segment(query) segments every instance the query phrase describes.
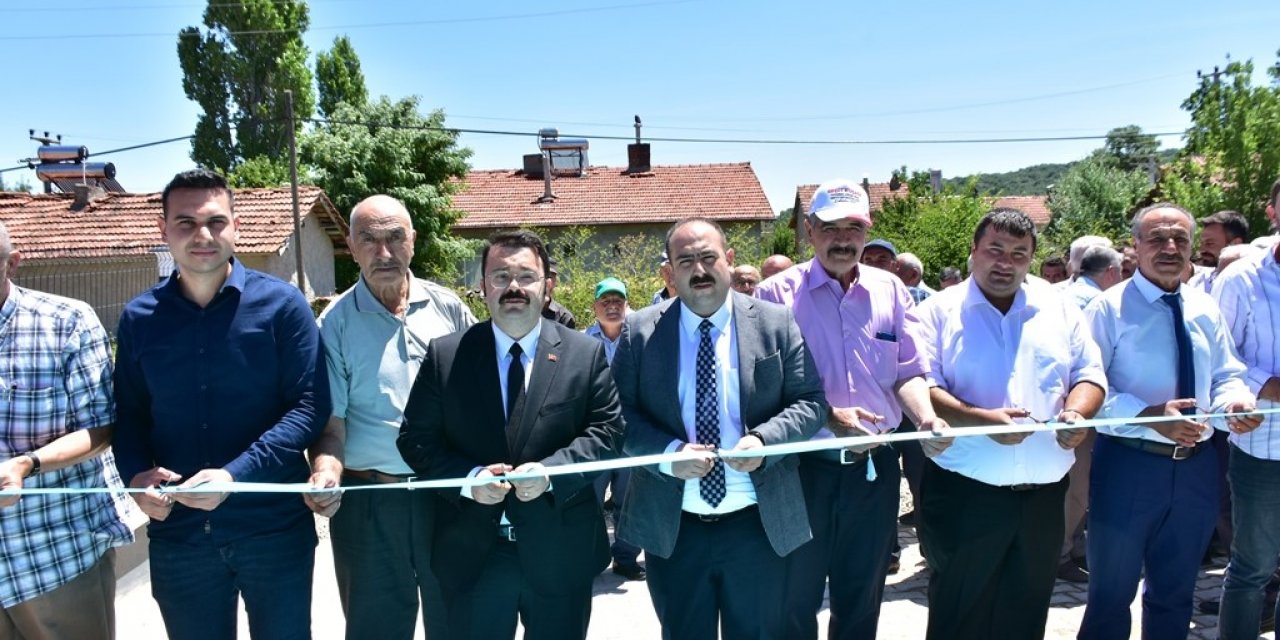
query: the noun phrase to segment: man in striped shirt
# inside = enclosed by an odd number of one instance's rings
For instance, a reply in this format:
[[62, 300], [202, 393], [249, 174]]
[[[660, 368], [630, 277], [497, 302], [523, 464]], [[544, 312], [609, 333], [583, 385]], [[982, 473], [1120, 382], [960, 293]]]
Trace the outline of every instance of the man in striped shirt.
[[[1230, 561], [1225, 576], [1220, 613], [1220, 639], [1257, 638], [1265, 588], [1276, 568], [1276, 559], [1280, 554], [1280, 464], [1280, 416], [1268, 415], [1260, 427], [1252, 432], [1230, 435], [1230, 460], [1227, 474], [1231, 492], [1234, 530]], [[1276, 340], [1277, 325], [1280, 321], [1280, 255], [1274, 247], [1268, 251], [1236, 261], [1220, 275], [1211, 292], [1217, 299], [1237, 352], [1247, 367], [1246, 380], [1252, 392], [1257, 395], [1260, 408], [1280, 407], [1280, 346]], [[1280, 183], [1279, 179], [1273, 187], [1267, 209], [1268, 216], [1273, 219], [1280, 204]]]

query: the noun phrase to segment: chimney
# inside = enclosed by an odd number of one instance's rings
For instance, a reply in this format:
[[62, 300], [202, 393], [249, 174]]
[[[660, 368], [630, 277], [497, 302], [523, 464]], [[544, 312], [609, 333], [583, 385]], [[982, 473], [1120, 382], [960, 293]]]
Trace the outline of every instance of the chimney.
[[891, 192], [897, 192], [901, 187], [901, 181], [897, 172], [894, 172], [889, 183], [888, 187]]
[[628, 145], [627, 149], [628, 157], [628, 167], [626, 171], [627, 174], [649, 173], [651, 169], [650, 143], [641, 143], [641, 129], [642, 125], [640, 117], [637, 114], [634, 118], [634, 126], [636, 134], [636, 142]]
[[106, 191], [97, 185], [92, 186], [81, 183], [74, 184], [74, 200], [71, 206], [72, 211], [81, 211], [87, 207], [90, 203], [99, 199], [105, 195]]
[[527, 154], [523, 155], [523, 172], [526, 177], [539, 179], [543, 178], [543, 153], [536, 154]]
[[941, 193], [942, 189], [942, 170], [933, 170], [931, 169], [929, 173], [930, 177], [930, 184], [934, 193]]
[[869, 197], [871, 189], [870, 188], [869, 176], [866, 174], [864, 174], [861, 184], [862, 187]]

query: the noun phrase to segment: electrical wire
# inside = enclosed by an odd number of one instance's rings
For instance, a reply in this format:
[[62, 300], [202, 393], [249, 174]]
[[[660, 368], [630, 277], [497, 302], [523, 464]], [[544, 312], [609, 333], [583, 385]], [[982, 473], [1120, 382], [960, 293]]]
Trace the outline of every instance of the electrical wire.
[[[90, 153], [87, 157], [92, 157], [124, 152], [183, 141], [193, 139], [195, 135], [187, 135], [124, 147], [94, 153]], [[0, 173], [32, 168], [32, 164], [30, 162], [12, 167], [0, 169]]]

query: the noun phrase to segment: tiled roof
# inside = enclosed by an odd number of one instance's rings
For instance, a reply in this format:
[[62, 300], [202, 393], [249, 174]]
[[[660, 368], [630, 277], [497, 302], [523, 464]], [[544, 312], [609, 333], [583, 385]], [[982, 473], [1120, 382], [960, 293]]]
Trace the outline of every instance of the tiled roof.
[[1034, 196], [1006, 196], [996, 199], [993, 204], [993, 208], [1010, 208], [1017, 209], [1027, 214], [1038, 229], [1043, 229], [1050, 221], [1052, 215], [1047, 205], [1047, 196], [1038, 195]]
[[[36, 194], [0, 192], [0, 219], [8, 229], [13, 245], [22, 251], [25, 260], [63, 260], [117, 258], [150, 254], [153, 247], [163, 246], [156, 223], [161, 211], [161, 194], [108, 193], [96, 199], [81, 211], [72, 211], [73, 194]], [[240, 237], [236, 252], [247, 254], [277, 253], [293, 232], [292, 200], [289, 188], [236, 190], [234, 206], [240, 221]], [[299, 189], [300, 210], [304, 218], [313, 211], [339, 251], [345, 247], [346, 223], [320, 188], [304, 186]]]
[[552, 183], [555, 200], [547, 203], [538, 202], [544, 191], [543, 179], [527, 177], [521, 170], [478, 170], [469, 172], [461, 191], [452, 197], [453, 207], [464, 214], [452, 227], [459, 230], [521, 227], [542, 227], [673, 222], [689, 216], [701, 216], [720, 221], [761, 221], [774, 219], [775, 215], [750, 163], [653, 166], [650, 173], [628, 175], [623, 167], [591, 167], [585, 177], [556, 177]]
[[[891, 190], [889, 183], [870, 183], [868, 196], [871, 211], [875, 212], [881, 210], [885, 200], [891, 197], [903, 196], [907, 195], [907, 184], [902, 184], [897, 191]], [[807, 214], [807, 209], [814, 193], [819, 185], [815, 184], [798, 185], [796, 192], [796, 205], [801, 212]]]

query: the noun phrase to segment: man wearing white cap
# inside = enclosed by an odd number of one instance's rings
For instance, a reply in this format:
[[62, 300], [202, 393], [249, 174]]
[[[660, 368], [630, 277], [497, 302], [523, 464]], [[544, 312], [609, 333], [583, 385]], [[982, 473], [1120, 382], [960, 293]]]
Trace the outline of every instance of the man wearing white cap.
[[[871, 220], [866, 192], [852, 181], [836, 180], [820, 185], [811, 201], [806, 226], [816, 257], [772, 277], [757, 288], [756, 297], [789, 306], [816, 362], [830, 408], [824, 428], [813, 438], [874, 434], [891, 431], [902, 422], [903, 411], [924, 430], [946, 430], [947, 424], [936, 416], [929, 401], [926, 361], [918, 349], [918, 325], [909, 291], [894, 274], [859, 262]], [[786, 592], [787, 639], [817, 638], [817, 617], [826, 584], [830, 579], [830, 622], [827, 638], [875, 638], [886, 573], [896, 534], [900, 476], [896, 453], [889, 446], [826, 450], [802, 455], [799, 468], [813, 539], [790, 556]], [[927, 454], [937, 454], [950, 443], [944, 440], [923, 440]]]

